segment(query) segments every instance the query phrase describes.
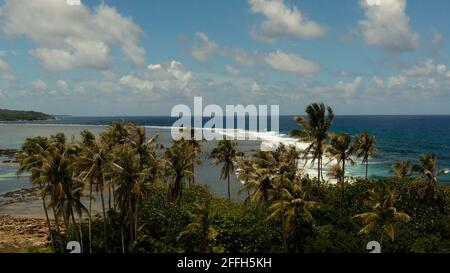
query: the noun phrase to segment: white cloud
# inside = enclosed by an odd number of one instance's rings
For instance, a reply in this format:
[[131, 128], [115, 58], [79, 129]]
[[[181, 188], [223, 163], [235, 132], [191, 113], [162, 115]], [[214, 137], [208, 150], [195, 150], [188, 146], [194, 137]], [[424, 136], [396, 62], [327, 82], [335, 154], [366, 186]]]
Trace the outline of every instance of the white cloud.
[[171, 61], [171, 62], [160, 64], [153, 64], [148, 66], [148, 71], [141, 75], [131, 75], [131, 74], [123, 76], [119, 81], [120, 84], [136, 91], [160, 92], [164, 93], [173, 92], [183, 92], [187, 90], [192, 79], [192, 73], [184, 68], [180, 62], [176, 61]]
[[410, 20], [406, 13], [406, 0], [380, 0], [380, 5], [369, 5], [366, 0], [360, 0], [360, 6], [364, 9], [366, 18], [359, 22], [362, 33], [367, 44], [381, 47], [384, 50], [390, 52], [397, 52], [410, 51], [415, 49], [419, 43], [420, 35], [412, 30], [410, 26]]
[[56, 83], [57, 87], [61, 90], [63, 91], [67, 91], [69, 90], [69, 86], [66, 81], [62, 80], [58, 80]]
[[1, 59], [0, 60], [0, 70], [9, 70], [10, 67], [8, 63]]
[[110, 62], [109, 55], [109, 49], [107, 45], [102, 42], [94, 41], [76, 41], [68, 38], [66, 41], [67, 46], [67, 50], [44, 48], [38, 48], [29, 51], [31, 55], [38, 59], [42, 65], [51, 70], [67, 70], [75, 68], [81, 68], [104, 69], [108, 67]]
[[390, 76], [387, 81], [387, 85], [388, 89], [400, 88], [405, 86], [408, 82], [407, 78], [403, 75], [399, 75], [395, 76]]
[[45, 0], [36, 0], [32, 1], [22, 0], [5, 0], [0, 12], [1, 28], [5, 34], [14, 37], [21, 36], [29, 38], [36, 44], [36, 48], [31, 49], [30, 53], [40, 61], [46, 68], [54, 70], [63, 70], [75, 68], [97, 68], [106, 69], [109, 63], [109, 47], [118, 47], [127, 58], [137, 65], [142, 65], [144, 61], [145, 50], [138, 46], [141, 29], [132, 20], [121, 15], [113, 8], [104, 4], [92, 9], [84, 5], [78, 6], [68, 6], [65, 1]]
[[40, 80], [38, 80], [34, 82], [32, 82], [32, 86], [37, 90], [46, 90], [48, 86], [47, 85], [45, 82], [39, 79]]
[[325, 35], [325, 30], [317, 23], [305, 17], [295, 5], [291, 7], [285, 4], [283, 0], [249, 0], [250, 9], [254, 13], [259, 13], [265, 16], [265, 21], [262, 22], [258, 30], [254, 31], [254, 36], [261, 39], [271, 41], [283, 38], [299, 38], [306, 39], [319, 37]]
[[445, 74], [447, 70], [447, 66], [443, 64], [438, 64], [437, 67], [437, 72], [441, 75], [445, 75]]
[[233, 48], [230, 53], [236, 63], [242, 66], [253, 66], [255, 63], [255, 61], [257, 53], [255, 52], [247, 52], [246, 50], [238, 48]]
[[229, 65], [226, 65], [225, 68], [226, 73], [232, 76], [236, 76], [240, 75], [240, 70]]
[[268, 63], [273, 69], [281, 71], [295, 73], [301, 75], [309, 75], [317, 73], [319, 70], [319, 65], [313, 62], [306, 60], [299, 56], [292, 54], [285, 53], [281, 50], [277, 50], [276, 52], [267, 54], [265, 58], [266, 63]]
[[344, 91], [346, 96], [352, 96], [357, 92], [360, 87], [362, 83], [363, 79], [361, 76], [357, 76], [352, 82], [346, 82], [340, 81], [335, 85], [335, 89], [339, 90]]
[[427, 59], [426, 61], [418, 63], [408, 68], [403, 70], [402, 73], [403, 74], [410, 77], [428, 77], [433, 76], [437, 74], [443, 75], [446, 71], [446, 65], [442, 64], [435, 64], [433, 59]]
[[195, 35], [195, 42], [192, 49], [191, 53], [192, 57], [198, 61], [202, 62], [204, 63], [208, 61], [211, 56], [221, 51], [220, 47], [215, 42], [210, 40], [205, 33], [201, 32], [197, 32]]

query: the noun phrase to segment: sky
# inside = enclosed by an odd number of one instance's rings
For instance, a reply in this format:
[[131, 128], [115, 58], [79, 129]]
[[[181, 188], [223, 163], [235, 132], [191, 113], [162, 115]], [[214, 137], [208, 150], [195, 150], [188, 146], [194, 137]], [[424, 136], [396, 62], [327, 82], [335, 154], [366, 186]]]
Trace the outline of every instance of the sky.
[[232, 105], [279, 105], [281, 114], [301, 114], [310, 102], [322, 102], [332, 107], [338, 115], [406, 114], [450, 114], [450, 65], [449, 50], [450, 20], [448, 16], [450, 1], [446, 0], [158, 0], [83, 0], [80, 5], [69, 5], [67, 0], [0, 0], [0, 108], [41, 111], [52, 114], [84, 116], [157, 115], [170, 115], [172, 108], [179, 103], [192, 106], [195, 96], [203, 97], [203, 104]]

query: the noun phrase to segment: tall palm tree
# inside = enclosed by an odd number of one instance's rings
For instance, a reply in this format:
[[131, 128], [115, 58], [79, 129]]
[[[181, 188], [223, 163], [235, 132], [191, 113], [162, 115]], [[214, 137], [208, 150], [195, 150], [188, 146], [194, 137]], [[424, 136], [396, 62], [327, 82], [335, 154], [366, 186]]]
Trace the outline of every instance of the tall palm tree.
[[115, 159], [112, 165], [115, 172], [114, 181], [116, 183], [117, 187], [115, 194], [117, 198], [118, 206], [125, 219], [128, 219], [130, 239], [128, 249], [131, 253], [138, 237], [138, 217], [139, 209], [143, 196], [147, 193], [149, 184], [153, 182], [149, 179], [145, 169], [143, 169], [139, 156], [136, 155], [135, 150], [126, 146], [124, 146], [115, 151]]
[[170, 177], [168, 192], [168, 198], [171, 202], [175, 201], [179, 199], [182, 193], [184, 185], [184, 179], [187, 179], [193, 175], [191, 171], [191, 162], [192, 146], [186, 144], [184, 139], [178, 141], [174, 141], [172, 146], [165, 150], [164, 156], [165, 168], [166, 176]]
[[89, 203], [88, 207], [89, 241], [89, 249], [92, 253], [92, 201], [94, 200], [93, 191], [94, 185], [100, 194], [102, 208], [104, 236], [105, 251], [108, 252], [108, 242], [109, 244], [108, 236], [107, 219], [104, 192], [105, 187], [104, 178], [109, 169], [109, 150], [106, 144], [91, 138], [92, 136], [86, 132], [82, 136], [82, 149], [79, 155], [73, 161], [72, 165], [81, 180], [86, 181], [89, 185]]
[[380, 231], [380, 236], [379, 243], [382, 244], [385, 233], [393, 241], [395, 237], [395, 224], [399, 222], [409, 222], [411, 218], [409, 215], [403, 212], [398, 212], [395, 206], [396, 192], [390, 189], [386, 186], [384, 186], [379, 189], [370, 191], [369, 203], [371, 208], [370, 212], [362, 213], [353, 217], [356, 218], [360, 218], [363, 222], [364, 225], [358, 234], [367, 234], [374, 230]]
[[322, 103], [313, 103], [307, 106], [306, 111], [307, 117], [299, 116], [295, 117], [296, 122], [303, 127], [303, 129], [300, 134], [306, 141], [310, 141], [312, 143], [304, 150], [305, 158], [311, 156], [311, 162], [313, 165], [317, 159], [317, 173], [318, 183], [320, 187], [320, 182], [323, 178], [322, 170], [323, 168], [323, 155], [325, 151], [327, 138], [328, 138], [328, 131], [331, 127], [334, 119], [334, 114], [331, 107], [327, 107]]
[[368, 177], [368, 171], [369, 161], [371, 157], [375, 155], [378, 151], [378, 149], [374, 146], [376, 141], [376, 137], [368, 134], [370, 133], [366, 132], [361, 132], [360, 135], [355, 138], [355, 141], [353, 147], [357, 155], [357, 157], [362, 158], [362, 164], [365, 164], [366, 167], [365, 172], [365, 178], [367, 181]]
[[333, 132], [330, 136], [330, 144], [327, 149], [327, 151], [330, 156], [330, 158], [336, 160], [339, 167], [334, 166], [330, 171], [338, 178], [338, 182], [341, 186], [340, 203], [340, 215], [342, 211], [342, 206], [343, 200], [344, 190], [346, 163], [353, 165], [355, 164], [354, 160], [351, 157], [353, 153], [353, 148], [351, 144], [351, 135], [344, 133], [337, 134]]
[[413, 167], [412, 163], [408, 160], [399, 160], [401, 161], [396, 161], [392, 166], [392, 170], [396, 177], [401, 179], [406, 178], [412, 175]]
[[[43, 175], [41, 170], [44, 163], [46, 150], [48, 149], [48, 139], [45, 137], [35, 137], [26, 139], [16, 157], [19, 164], [19, 168], [17, 172], [17, 176], [19, 176], [26, 172], [30, 172], [30, 176], [29, 178], [32, 185], [38, 186], [41, 197], [43, 207], [52, 247], [56, 251], [56, 245], [52, 229], [48, 212], [48, 206], [46, 202], [47, 193], [44, 189], [46, 186], [43, 180], [39, 178]], [[64, 249], [62, 242], [62, 240], [59, 240], [61, 249]], [[56, 227], [59, 234], [59, 225]]]
[[228, 198], [230, 202], [231, 200], [230, 177], [230, 174], [234, 172], [235, 168], [235, 163], [238, 157], [244, 155], [237, 150], [238, 143], [233, 141], [227, 140], [222, 140], [218, 142], [217, 147], [212, 150], [210, 157], [214, 159], [214, 163], [217, 165], [223, 163], [223, 166], [221, 170], [220, 179], [227, 179], [228, 187]]
[[203, 140], [204, 139], [200, 140], [195, 139], [195, 129], [191, 128], [190, 131], [190, 137], [187, 141], [187, 142], [189, 146], [190, 144], [192, 153], [191, 154], [191, 168], [192, 176], [190, 176], [189, 180], [189, 184], [191, 185], [195, 184], [195, 164], [200, 165], [202, 161], [197, 159], [198, 155], [202, 152], [202, 146], [201, 142], [205, 141]]
[[424, 154], [419, 157], [420, 165], [413, 165], [413, 171], [417, 172], [423, 175], [427, 181], [427, 185], [425, 193], [425, 197], [429, 200], [434, 196], [438, 176], [444, 173], [448, 173], [450, 169], [444, 168], [446, 169], [439, 169], [438, 164], [437, 156], [433, 153], [434, 154], [428, 155]]

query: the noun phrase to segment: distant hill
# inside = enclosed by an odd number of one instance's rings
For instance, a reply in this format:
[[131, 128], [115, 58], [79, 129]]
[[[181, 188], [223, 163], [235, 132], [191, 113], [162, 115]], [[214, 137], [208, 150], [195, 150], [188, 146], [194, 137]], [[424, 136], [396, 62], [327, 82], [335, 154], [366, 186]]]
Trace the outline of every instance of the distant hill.
[[19, 111], [3, 109], [0, 109], [0, 121], [18, 121], [23, 120], [27, 121], [38, 120], [45, 120], [54, 119], [54, 117], [50, 115], [44, 113], [32, 111]]

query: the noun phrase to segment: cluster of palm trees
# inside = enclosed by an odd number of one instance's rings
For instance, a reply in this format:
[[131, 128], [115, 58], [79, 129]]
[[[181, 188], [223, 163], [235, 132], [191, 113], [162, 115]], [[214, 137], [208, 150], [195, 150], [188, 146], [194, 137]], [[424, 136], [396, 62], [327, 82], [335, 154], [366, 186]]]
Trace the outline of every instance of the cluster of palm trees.
[[[139, 211], [144, 197], [151, 187], [163, 179], [170, 180], [169, 197], [179, 197], [182, 191], [181, 180], [192, 176], [191, 170], [198, 148], [191, 143], [182, 141], [175, 142], [173, 147], [166, 150], [162, 157], [158, 151], [163, 147], [156, 143], [157, 137], [147, 139], [144, 127], [122, 122], [114, 122], [98, 137], [88, 131], [82, 131], [80, 141], [67, 141], [63, 134], [58, 134], [48, 138], [44, 137], [29, 138], [25, 142], [17, 157], [19, 164], [18, 176], [25, 172], [30, 173], [31, 184], [39, 187], [53, 248], [58, 250], [57, 241], [61, 250], [64, 250], [64, 241], [74, 239], [84, 244], [82, 226], [87, 217], [89, 230], [88, 245], [81, 248], [92, 253], [92, 229], [93, 201], [100, 195], [101, 215], [103, 224], [104, 246], [105, 252], [112, 251], [110, 243], [110, 211], [118, 212], [121, 225], [122, 252], [132, 252], [138, 237], [139, 227]], [[52, 227], [49, 213], [53, 214], [54, 224]]]
[[365, 178], [368, 179], [368, 171], [369, 161], [378, 151], [375, 145], [375, 137], [366, 132], [361, 133], [352, 139], [351, 135], [344, 133], [329, 133], [335, 117], [333, 110], [322, 103], [313, 103], [306, 107], [306, 116], [299, 116], [294, 119], [304, 129], [291, 131], [291, 135], [309, 143], [308, 147], [302, 152], [303, 157], [305, 160], [305, 165], [309, 161], [313, 164], [317, 163], [317, 180], [319, 184], [324, 180], [323, 175], [323, 168], [325, 164], [329, 164], [331, 162], [324, 162], [324, 157], [328, 155], [328, 158], [336, 160], [338, 162], [331, 167], [328, 175], [335, 178], [340, 182], [345, 181], [345, 169], [346, 163], [354, 164], [354, 156], [362, 159], [362, 163], [366, 166]]
[[[167, 199], [172, 205], [179, 200], [186, 186], [195, 184], [195, 165], [200, 164], [199, 156], [202, 151], [201, 141], [195, 139], [193, 129], [181, 133], [191, 133], [191, 138], [173, 141], [172, 145], [166, 148], [157, 143], [157, 136], [148, 138], [144, 127], [121, 121], [112, 123], [98, 137], [89, 131], [83, 131], [79, 140], [68, 141], [63, 134], [26, 139], [17, 157], [20, 166], [18, 174], [29, 173], [31, 182], [39, 187], [53, 249], [64, 250], [64, 241], [74, 239], [82, 243], [82, 249], [87, 252], [93, 252], [93, 200], [100, 198], [103, 233], [103, 246], [106, 253], [114, 251], [111, 235], [112, 221], [120, 221], [121, 252], [133, 252], [140, 237], [139, 212], [147, 194], [151, 193], [152, 186], [162, 183], [167, 184]], [[279, 145], [275, 151], [259, 151], [247, 156], [238, 151], [238, 143], [230, 140], [220, 140], [210, 154], [215, 164], [223, 164], [219, 178], [227, 181], [228, 198], [231, 202], [230, 178], [234, 173], [243, 184], [240, 192], [246, 192], [248, 202], [253, 202], [270, 212], [266, 220], [280, 219], [283, 233], [282, 237], [285, 250], [289, 250], [289, 239], [297, 224], [314, 221], [310, 209], [319, 205], [321, 201], [313, 191], [320, 191], [323, 179], [323, 166], [334, 161], [334, 165], [329, 169], [328, 176], [336, 178], [341, 187], [340, 214], [342, 210], [344, 185], [346, 177], [346, 166], [355, 164], [355, 158], [360, 158], [366, 166], [365, 177], [367, 181], [369, 160], [378, 151], [375, 147], [375, 137], [364, 132], [353, 138], [347, 133], [330, 133], [334, 118], [333, 110], [323, 104], [314, 103], [306, 107], [306, 117], [296, 117], [296, 121], [304, 128], [291, 133], [310, 143], [304, 151], [294, 146]], [[407, 215], [397, 212], [394, 206], [396, 191], [386, 190], [381, 193], [374, 191], [370, 200], [373, 211], [355, 216], [362, 219], [365, 225], [360, 233], [366, 233], [380, 223], [389, 237], [393, 239], [393, 222], [410, 220]], [[420, 157], [421, 165], [414, 166], [408, 161], [397, 162], [394, 166], [394, 171], [398, 177], [407, 177], [415, 171], [424, 175], [428, 181], [427, 195], [432, 194], [439, 174], [448, 170], [438, 170], [436, 156]], [[200, 249], [205, 250], [216, 231], [209, 228], [210, 217], [206, 205], [198, 204], [192, 216], [192, 222], [179, 236], [180, 240], [201, 229], [205, 235]], [[301, 159], [306, 163], [317, 163], [317, 187], [299, 165]], [[88, 230], [87, 240], [83, 232], [87, 221]], [[323, 163], [326, 156], [331, 161]], [[49, 220], [52, 216], [54, 224]]]

